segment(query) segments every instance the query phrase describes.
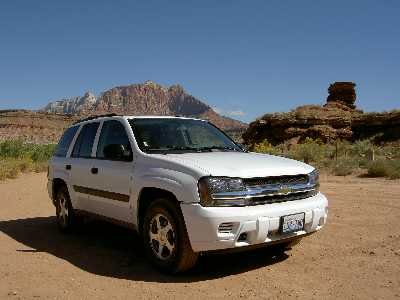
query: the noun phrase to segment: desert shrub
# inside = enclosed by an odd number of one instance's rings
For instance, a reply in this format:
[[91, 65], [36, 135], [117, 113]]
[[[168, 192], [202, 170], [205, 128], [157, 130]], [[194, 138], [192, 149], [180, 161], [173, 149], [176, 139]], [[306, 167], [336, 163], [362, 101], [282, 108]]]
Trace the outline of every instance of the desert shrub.
[[400, 179], [400, 160], [395, 160], [391, 161], [388, 161], [389, 166], [388, 171], [387, 177], [391, 179]]
[[376, 151], [376, 147], [374, 146], [370, 140], [358, 140], [352, 145], [351, 150], [350, 150], [353, 156], [361, 157], [372, 158], [372, 154]]
[[32, 171], [33, 166], [34, 166], [33, 162], [29, 159], [24, 158], [22, 159], [8, 158], [10, 159], [1, 159], [0, 162], [0, 180], [3, 180], [7, 178], [16, 178], [22, 172], [27, 172]]
[[6, 140], [2, 142], [0, 142], [0, 157], [9, 158], [19, 158], [23, 157], [26, 153], [26, 147], [25, 143], [21, 140]]
[[3, 180], [7, 178], [15, 178], [22, 172], [41, 172], [47, 170], [47, 161], [50, 159], [54, 152], [56, 145], [51, 144], [45, 145], [41, 145], [29, 143], [26, 143], [22, 140], [8, 140], [0, 142], [0, 180]]
[[303, 144], [294, 144], [296, 145], [282, 144], [273, 147], [267, 140], [252, 146], [252, 151], [271, 154], [278, 155], [303, 161], [307, 163], [311, 163], [318, 168], [326, 170], [332, 174], [339, 176], [345, 176], [356, 173], [360, 169], [367, 169], [367, 176], [374, 177], [400, 178], [400, 147], [396, 145], [376, 146], [369, 140], [360, 140], [352, 144], [345, 141], [341, 141], [336, 144], [324, 144], [319, 140], [314, 140], [310, 138], [306, 138]]
[[267, 139], [265, 139], [265, 140], [259, 143], [257, 143], [252, 147], [252, 151], [260, 153], [265, 153], [275, 155], [282, 155], [282, 151], [278, 145], [278, 147], [274, 147], [273, 145], [269, 143]]
[[387, 165], [385, 161], [381, 160], [377, 160], [372, 162], [368, 165], [367, 175], [371, 177], [383, 177], [387, 176]]
[[382, 151], [381, 155], [386, 159], [400, 160], [400, 148], [399, 146], [395, 147], [397, 146], [388, 145], [390, 146], [382, 147]]
[[0, 143], [0, 158], [27, 158], [31, 159], [36, 162], [40, 162], [49, 160], [55, 151], [56, 145], [52, 144], [36, 144], [26, 143], [22, 140], [18, 139], [19, 140], [7, 140]]
[[339, 176], [347, 176], [353, 174], [353, 173], [356, 168], [356, 166], [352, 163], [350, 163], [346, 161], [342, 162], [340, 162], [333, 167], [332, 172], [334, 175]]
[[47, 170], [48, 166], [48, 165], [47, 161], [43, 162], [37, 162], [32, 165], [31, 169], [32, 171], [37, 173], [44, 172]]
[[307, 137], [304, 142], [303, 144], [299, 144], [292, 149], [293, 153], [293, 158], [303, 161], [306, 163], [313, 162], [319, 162], [325, 158], [326, 152], [326, 146], [319, 140], [314, 140], [311, 138]]
[[337, 142], [329, 147], [329, 156], [332, 158], [338, 159], [344, 157], [342, 158], [347, 158], [350, 156], [352, 148], [352, 146], [349, 142], [345, 141], [337, 141]]
[[48, 161], [52, 156], [55, 150], [56, 146], [57, 145], [52, 144], [49, 144], [45, 145], [34, 145], [32, 146], [32, 150], [30, 154], [31, 159], [35, 162], [41, 162]]
[[374, 161], [369, 164], [368, 169], [367, 176], [374, 177], [387, 177], [391, 179], [396, 179], [400, 178], [400, 160], [376, 160], [378, 161]]

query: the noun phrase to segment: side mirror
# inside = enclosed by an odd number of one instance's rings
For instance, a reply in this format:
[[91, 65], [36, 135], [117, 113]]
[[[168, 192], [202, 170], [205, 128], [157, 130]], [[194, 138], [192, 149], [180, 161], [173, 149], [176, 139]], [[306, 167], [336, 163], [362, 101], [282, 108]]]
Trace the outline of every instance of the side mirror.
[[128, 161], [132, 160], [132, 152], [129, 150], [125, 149], [125, 146], [121, 144], [109, 144], [103, 149], [105, 158], [111, 160]]

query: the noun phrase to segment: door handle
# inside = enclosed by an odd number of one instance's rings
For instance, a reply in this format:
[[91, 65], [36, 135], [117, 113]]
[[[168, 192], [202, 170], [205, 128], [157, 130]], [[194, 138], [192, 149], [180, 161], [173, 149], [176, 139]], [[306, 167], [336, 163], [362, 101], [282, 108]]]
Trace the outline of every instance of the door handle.
[[71, 170], [71, 165], [67, 165], [65, 166], [66, 170]]
[[98, 174], [98, 168], [94, 168], [96, 167], [92, 168], [91, 169], [91, 173], [94, 174]]

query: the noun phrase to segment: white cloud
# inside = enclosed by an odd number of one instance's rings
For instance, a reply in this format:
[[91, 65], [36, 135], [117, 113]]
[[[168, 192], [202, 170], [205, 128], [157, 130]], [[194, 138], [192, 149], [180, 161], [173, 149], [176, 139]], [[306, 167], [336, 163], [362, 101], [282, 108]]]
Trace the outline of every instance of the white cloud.
[[215, 112], [219, 114], [223, 114], [223, 110], [218, 107], [214, 107], [216, 106], [212, 107], [212, 108]]
[[247, 113], [241, 110], [231, 110], [233, 111], [229, 111], [228, 110], [227, 115], [234, 116], [245, 116], [246, 114]]
[[242, 110], [238, 109], [232, 110], [228, 110], [222, 109], [219, 107], [215, 107], [215, 106], [211, 108], [216, 112], [216, 113], [227, 116], [238, 117], [242, 117], [246, 115], [248, 114]]

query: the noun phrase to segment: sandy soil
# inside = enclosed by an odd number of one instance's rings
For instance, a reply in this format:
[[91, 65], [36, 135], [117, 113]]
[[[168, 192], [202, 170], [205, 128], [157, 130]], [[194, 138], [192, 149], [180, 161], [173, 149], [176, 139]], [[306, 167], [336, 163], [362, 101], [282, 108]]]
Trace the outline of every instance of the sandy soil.
[[123, 298], [224, 298], [306, 298], [385, 299], [400, 298], [400, 182], [380, 179], [343, 178], [331, 177], [322, 179], [322, 190], [330, 199], [330, 216], [328, 225], [320, 232], [307, 238], [293, 250], [282, 255], [278, 255], [270, 250], [262, 249], [243, 253], [218, 255], [202, 257], [197, 267], [188, 273], [180, 276], [161, 275], [150, 267], [144, 258], [139, 239], [129, 230], [98, 222], [92, 222], [79, 233], [68, 235], [59, 234], [55, 224], [54, 210], [46, 193], [44, 174], [30, 174], [0, 184], [0, 299], [55, 299], [66, 298], [71, 299], [94, 298], [100, 299]]

